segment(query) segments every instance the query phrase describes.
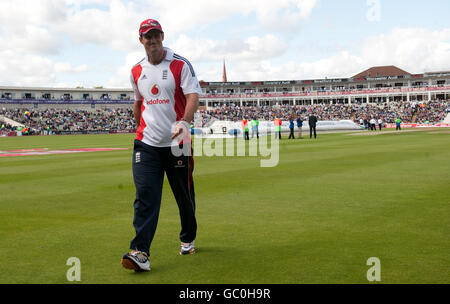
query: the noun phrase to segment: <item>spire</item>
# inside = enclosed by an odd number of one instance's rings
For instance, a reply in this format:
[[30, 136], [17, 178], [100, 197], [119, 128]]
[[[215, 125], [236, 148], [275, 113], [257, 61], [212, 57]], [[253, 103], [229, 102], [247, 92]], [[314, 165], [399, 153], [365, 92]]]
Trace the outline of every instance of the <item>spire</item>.
[[222, 82], [227, 82], [226, 70], [225, 63], [225, 59], [223, 62], [223, 69]]

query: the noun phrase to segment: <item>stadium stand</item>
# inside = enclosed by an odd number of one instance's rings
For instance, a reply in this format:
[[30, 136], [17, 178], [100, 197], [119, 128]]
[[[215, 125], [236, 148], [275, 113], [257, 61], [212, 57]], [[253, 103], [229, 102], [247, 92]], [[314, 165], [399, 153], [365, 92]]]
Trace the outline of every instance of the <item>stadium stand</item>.
[[[374, 105], [370, 104], [350, 105], [321, 105], [299, 106], [285, 105], [256, 107], [258, 106], [243, 107], [235, 105], [217, 107], [209, 110], [200, 110], [195, 119], [195, 127], [206, 127], [216, 120], [237, 122], [245, 118], [250, 119], [257, 118], [261, 120], [271, 121], [276, 118], [286, 121], [292, 118], [303, 117], [305, 121], [310, 114], [314, 114], [322, 121], [352, 120], [359, 124], [361, 119], [381, 119], [385, 123], [394, 123], [396, 118], [400, 117], [404, 123], [440, 123], [446, 118], [450, 105], [449, 101], [440, 100], [423, 103], [393, 102]], [[134, 132], [136, 128], [131, 106], [124, 108], [112, 108], [98, 109], [94, 111], [70, 109], [4, 109], [0, 109], [0, 115], [8, 118], [30, 129], [29, 135], [42, 134], [49, 130], [54, 134], [101, 133]], [[2, 133], [17, 130], [17, 127], [3, 123]]]
[[[200, 107], [194, 122], [195, 128], [208, 127], [218, 120], [236, 122], [244, 118], [271, 121], [276, 117], [285, 121], [292, 117], [302, 116], [305, 120], [309, 114], [314, 114], [322, 121], [350, 120], [357, 123], [374, 118], [380, 119], [385, 123], [392, 123], [399, 117], [405, 123], [439, 123], [448, 118], [450, 94], [450, 71], [412, 74], [393, 66], [382, 66], [370, 68], [350, 78], [282, 81], [210, 82], [200, 81], [203, 93], [200, 97]], [[2, 125], [1, 135], [16, 130], [18, 123], [29, 128], [29, 134], [42, 134], [49, 130], [54, 134], [134, 132], [136, 128], [132, 111], [132, 89], [80, 88], [52, 88], [0, 87], [0, 121]]]
[[[133, 113], [131, 108], [118, 108], [116, 109], [98, 109], [95, 111], [64, 109], [47, 109], [43, 110], [25, 109], [4, 109], [0, 110], [0, 115], [10, 118], [10, 119], [30, 128], [30, 135], [37, 134], [44, 134], [48, 129], [54, 134], [98, 133], [123, 132], [134, 132], [136, 128], [135, 126]], [[17, 127], [8, 126], [8, 130], [17, 130]]]
[[259, 119], [268, 120], [272, 120], [277, 117], [283, 120], [287, 120], [292, 117], [296, 118], [299, 116], [306, 117], [311, 114], [315, 114], [319, 120], [352, 120], [359, 123], [360, 119], [369, 119], [373, 117], [377, 119], [381, 119], [386, 123], [394, 123], [396, 118], [399, 117], [405, 122], [411, 123], [414, 115], [417, 111], [419, 122], [429, 121], [431, 123], [438, 123], [445, 119], [449, 105], [449, 101], [435, 101], [433, 102], [420, 104], [404, 102], [395, 102], [373, 105], [369, 104], [353, 105], [329, 105], [293, 106], [289, 105], [256, 107], [224, 106], [209, 110], [202, 111], [203, 119], [203, 125], [208, 124], [208, 118], [215, 118], [219, 120], [232, 121], [238, 121], [245, 117], [250, 119], [255, 117]]

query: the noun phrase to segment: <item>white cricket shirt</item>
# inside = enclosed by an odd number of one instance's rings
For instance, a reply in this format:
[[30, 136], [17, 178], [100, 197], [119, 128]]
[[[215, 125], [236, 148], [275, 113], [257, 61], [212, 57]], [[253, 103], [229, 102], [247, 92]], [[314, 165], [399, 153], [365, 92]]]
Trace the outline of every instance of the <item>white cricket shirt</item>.
[[142, 100], [141, 113], [141, 119], [136, 134], [136, 138], [149, 145], [157, 147], [167, 147], [178, 144], [172, 140], [172, 126], [184, 116], [186, 101], [185, 95], [193, 93], [201, 94], [202, 92], [194, 71], [188, 60], [176, 54], [170, 48], [164, 48], [167, 52], [164, 60], [159, 65], [153, 65], [149, 63], [147, 56], [132, 68], [130, 79], [135, 95], [135, 100]]

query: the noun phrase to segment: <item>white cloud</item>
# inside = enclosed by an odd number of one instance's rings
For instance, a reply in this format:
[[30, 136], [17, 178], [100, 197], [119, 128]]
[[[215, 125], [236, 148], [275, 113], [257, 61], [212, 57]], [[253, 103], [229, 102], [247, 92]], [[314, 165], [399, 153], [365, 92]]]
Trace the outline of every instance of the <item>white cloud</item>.
[[[175, 0], [163, 0], [128, 2], [121, 0], [113, 0], [109, 2], [105, 9], [95, 8], [81, 9], [80, 3], [84, 3], [88, 1], [72, 1], [66, 0], [66, 2], [74, 2], [78, 3], [75, 9], [66, 10], [66, 22], [54, 28], [57, 33], [67, 35], [77, 44], [90, 43], [111, 47], [117, 50], [135, 51], [139, 46], [137, 35], [139, 24], [142, 20], [149, 18], [158, 18], [169, 38], [174, 37], [189, 30], [203, 28], [235, 15], [246, 17], [254, 12], [262, 25], [273, 30], [285, 30], [299, 24], [298, 22], [307, 18], [318, 0], [292, 0], [270, 1], [253, 0], [245, 1], [238, 0], [220, 1], [198, 0], [193, 1]], [[105, 1], [94, 1], [102, 3]]]
[[[268, 59], [281, 56], [287, 49], [287, 45], [274, 36], [269, 34], [262, 37], [254, 36], [250, 37], [245, 40], [237, 38], [225, 41], [215, 40], [192, 39], [186, 35], [181, 34], [174, 43], [169, 46], [174, 51], [192, 62], [197, 73], [201, 79], [208, 79], [208, 77], [213, 76], [210, 69], [203, 71], [197, 68], [201, 63], [219, 63], [223, 60], [230, 61], [237, 63], [246, 63], [246, 68], [248, 72], [254, 69], [258, 71], [257, 76], [263, 71], [257, 67], [252, 65], [261, 61], [268, 62]], [[145, 55], [143, 48], [141, 51], [131, 52], [126, 57], [125, 64], [118, 68], [115, 74], [108, 80], [111, 87], [129, 87], [129, 78], [131, 67], [141, 60]], [[218, 72], [215, 76], [219, 75]]]
[[379, 35], [370, 37], [365, 40], [363, 44], [361, 57], [367, 65], [395, 65], [412, 73], [444, 69], [450, 69], [450, 29], [445, 29], [438, 31], [419, 28], [398, 28], [386, 35]]
[[53, 0], [48, 0], [26, 1], [22, 0], [6, 1], [2, 0], [0, 3], [0, 44], [8, 46], [8, 48], [15, 51], [19, 54], [25, 53], [40, 54], [56, 54], [60, 45], [60, 38], [56, 36], [52, 30], [53, 26], [63, 21], [65, 17], [65, 8], [62, 2]]
[[[307, 63], [290, 51], [290, 42], [282, 39], [287, 35], [277, 35], [289, 31], [298, 31], [303, 21], [310, 17], [319, 0], [246, 0], [211, 1], [207, 0], [136, 0], [132, 2], [123, 0], [36, 0], [32, 1], [18, 0], [0, 0], [0, 44], [8, 47], [0, 50], [0, 83], [22, 85], [44, 85], [66, 80], [59, 79], [59, 75], [77, 73], [81, 76], [90, 70], [88, 66], [96, 64], [94, 59], [75, 66], [69, 62], [76, 61], [62, 53], [64, 43], [72, 43], [75, 49], [81, 45], [93, 45], [105, 51], [118, 50], [127, 55], [123, 62], [113, 62], [110, 67], [109, 85], [116, 87], [129, 87], [129, 74], [131, 67], [143, 57], [144, 51], [138, 40], [137, 34], [139, 23], [146, 18], [153, 17], [160, 20], [166, 33], [165, 44], [192, 62], [200, 79], [208, 81], [220, 81], [222, 73], [222, 60], [226, 59], [228, 80], [262, 80], [349, 77], [372, 66], [383, 65], [395, 65], [412, 73], [437, 70], [450, 70], [450, 29], [434, 30], [419, 28], [396, 28], [389, 32], [365, 38], [353, 48], [338, 49], [334, 55]], [[200, 30], [236, 17], [257, 19], [248, 26], [253, 28], [252, 32], [261, 31], [246, 38], [231, 23], [228, 34], [234, 32], [233, 38], [221, 39], [220, 32], [216, 37], [204, 38], [197, 34]], [[287, 54], [289, 58], [287, 62], [282, 57]]]
[[[286, 20], [289, 24], [308, 17], [317, 0], [282, 0], [277, 2], [256, 0], [242, 1], [238, 0], [220, 1], [198, 0], [188, 2], [179, 0], [137, 0], [133, 2], [122, 0], [36, 0], [32, 1], [22, 0], [1, 0], [0, 5], [0, 44], [8, 46], [7, 50], [0, 51], [0, 71], [4, 72], [0, 77], [0, 81], [5, 84], [28, 85], [40, 85], [54, 82], [61, 73], [80, 73], [88, 70], [87, 66], [91, 61], [77, 67], [67, 63], [72, 60], [61, 53], [64, 43], [71, 42], [75, 48], [81, 45], [89, 44], [104, 48], [125, 51], [130, 54], [126, 61], [127, 67], [121, 66], [110, 78], [110, 84], [127, 82], [132, 56], [142, 49], [137, 38], [138, 24], [146, 18], [153, 17], [159, 19], [177, 47], [176, 51], [197, 60], [215, 60], [230, 57], [239, 60], [260, 60], [273, 57], [285, 50], [287, 46], [274, 36], [269, 35], [224, 41], [191, 39], [183, 33], [198, 28], [204, 28], [233, 16], [241, 16], [246, 17], [254, 13], [261, 25], [276, 28], [268, 16], [282, 25]], [[198, 42], [197, 53], [193, 52], [189, 42]], [[125, 82], [118, 80], [125, 75]], [[63, 60], [51, 58], [56, 55]]]
[[[182, 34], [170, 47], [175, 51], [189, 59], [193, 64], [199, 79], [207, 81], [220, 81], [222, 73], [222, 60], [226, 59], [228, 81], [260, 80], [284, 80], [330, 78], [343, 78], [350, 77], [372, 66], [387, 65], [395, 65], [412, 73], [441, 70], [450, 70], [450, 29], [435, 31], [423, 29], [407, 28], [405, 29], [395, 29], [387, 34], [371, 36], [362, 41], [360, 48], [352, 50], [340, 50], [335, 55], [318, 60], [306, 62], [292, 60], [279, 64], [280, 58], [287, 50], [288, 44], [271, 35], [260, 37], [250, 37], [244, 41], [237, 39], [224, 41], [207, 39], [194, 39]], [[116, 87], [129, 87], [128, 80], [130, 68], [143, 57], [143, 51], [130, 53], [126, 58], [126, 62], [109, 81]]]
[[235, 61], [239, 61], [243, 60], [252, 62], [281, 56], [287, 49], [287, 45], [276, 37], [272, 35], [268, 34], [262, 37], [254, 36], [248, 37], [245, 41], [239, 38], [235, 38], [223, 41], [219, 40], [215, 40], [193, 39], [183, 34], [177, 38], [177, 40], [169, 46], [176, 52], [194, 62], [211, 61], [220, 61], [224, 59], [228, 59]]
[[89, 70], [88, 66], [85, 64], [84, 64], [77, 66], [73, 66], [72, 64], [65, 62], [58, 62], [53, 64], [53, 69], [55, 72], [56, 73], [80, 73], [85, 72]]
[[[23, 34], [32, 31], [36, 38], [59, 40], [62, 37], [68, 37], [76, 44], [92, 43], [118, 50], [133, 51], [138, 47], [137, 34], [139, 23], [143, 20], [150, 17], [159, 18], [164, 28], [172, 37], [191, 29], [204, 28], [234, 15], [247, 16], [254, 12], [262, 25], [272, 28], [285, 29], [308, 16], [318, 0], [291, 0], [269, 1], [254, 0], [244, 1], [237, 0], [221, 1], [198, 0], [189, 2], [178, 0], [167, 1], [163, 0], [127, 2], [123, 0], [66, 0], [62, 1], [52, 0], [36, 0], [32, 1], [20, 0], [1, 0], [0, 5], [0, 26], [15, 39], [20, 46], [30, 40]], [[50, 53], [56, 53], [59, 46], [52, 41], [51, 47], [44, 51]], [[100, 4], [100, 7], [84, 7], [88, 4]]]
[[114, 0], [110, 2], [107, 10], [95, 8], [72, 10], [67, 19], [66, 23], [58, 26], [54, 31], [62, 35], [68, 35], [76, 45], [91, 43], [119, 50], [133, 50], [139, 45], [138, 38], [138, 29], [140, 21], [144, 19], [144, 15], [134, 3], [130, 2], [126, 4], [119, 0]]
[[20, 33], [21, 30], [28, 25], [33, 25], [54, 24], [63, 21], [65, 18], [67, 8], [62, 1], [54, 0], [35, 0], [31, 1], [23, 0], [2, 0], [0, 3], [0, 25], [9, 29], [14, 30]]
[[[290, 61], [280, 64], [276, 64], [270, 60], [260, 60], [256, 62], [241, 61], [239, 62], [232, 61], [227, 63], [227, 77], [229, 81], [270, 80], [292, 80], [322, 78], [339, 78], [353, 75], [352, 71], [359, 71], [361, 63], [361, 59], [346, 52], [342, 52], [334, 56], [311, 62], [302, 62]], [[222, 72], [221, 67], [218, 65], [217, 69], [210, 71], [199, 71], [199, 78], [209, 81], [219, 81]]]
[[235, 15], [246, 17], [253, 13], [257, 16], [259, 22], [268, 29], [279, 30], [293, 29], [292, 25], [298, 25], [300, 21], [306, 19], [318, 2], [318, 0], [280, 0], [276, 1], [268, 0], [248, 0], [244, 1], [238, 0], [219, 1], [201, 0], [190, 1], [178, 0], [166, 1], [168, 0], [152, 0], [152, 5], [156, 16], [160, 16], [160, 20], [164, 27], [175, 34], [197, 27], [203, 28], [211, 24], [216, 23], [229, 17]]
[[78, 7], [82, 5], [95, 4], [106, 4], [111, 0], [62, 0], [68, 5], [74, 5]]
[[[362, 41], [360, 49], [340, 51], [333, 56], [309, 62], [294, 61], [277, 64], [272, 60], [260, 60], [256, 63], [238, 59], [239, 56], [229, 58], [227, 66], [227, 75], [229, 80], [274, 80], [327, 78], [344, 78], [353, 76], [360, 72], [373, 66], [394, 65], [411, 73], [419, 73], [433, 71], [450, 70], [450, 29], [432, 31], [427, 29], [413, 28], [397, 28], [387, 34], [371, 36]], [[221, 76], [221, 62], [217, 61], [217, 70], [209, 71], [199, 71], [200, 78], [211, 81], [219, 81]]]
[[127, 88], [131, 87], [130, 78], [131, 68], [146, 56], [144, 51], [138, 51], [136, 52], [132, 52], [127, 55], [125, 60], [125, 64], [118, 68], [112, 76], [108, 80], [108, 87], [115, 88], [119, 87], [120, 88]]
[[237, 0], [221, 1], [197, 0], [193, 1], [175, 0], [170, 1], [164, 0], [155, 0], [151, 2], [154, 9], [148, 17], [159, 19], [165, 32], [169, 32], [173, 35], [195, 28], [205, 28], [210, 24], [219, 22], [238, 12], [241, 14], [248, 14], [246, 7], [246, 0], [239, 4]]
[[16, 52], [9, 50], [0, 50], [0, 57], [0, 83], [9, 85], [28, 86], [52, 86], [55, 82], [57, 74], [64, 73], [72, 74], [85, 72], [89, 70], [86, 64], [75, 66], [69, 63], [63, 62], [55, 62], [45, 57], [38, 55], [29, 54], [26, 56], [17, 56]]
[[17, 57], [13, 51], [5, 50], [7, 51], [0, 51], [0, 62], [3, 62], [0, 66], [0, 83], [5, 83], [15, 85], [26, 85], [30, 86], [37, 85], [42, 85], [46, 83], [54, 82], [55, 76], [50, 66], [53, 64], [50, 60], [40, 56], [32, 55], [31, 54], [25, 58]]
[[260, 3], [259, 1], [255, 1], [256, 13], [261, 23], [268, 29], [275, 29], [279, 31], [294, 31], [298, 30], [299, 22], [308, 18], [314, 8], [318, 2], [318, 0], [280, 0], [276, 1], [265, 1], [265, 3]]
[[36, 54], [56, 54], [60, 45], [59, 39], [53, 35], [45, 28], [36, 26], [31, 24], [32, 25], [26, 25], [22, 30], [20, 34], [14, 34], [6, 31], [4, 36], [0, 36], [0, 45], [8, 46], [9, 49], [14, 50], [18, 54], [25, 54], [29, 53]]

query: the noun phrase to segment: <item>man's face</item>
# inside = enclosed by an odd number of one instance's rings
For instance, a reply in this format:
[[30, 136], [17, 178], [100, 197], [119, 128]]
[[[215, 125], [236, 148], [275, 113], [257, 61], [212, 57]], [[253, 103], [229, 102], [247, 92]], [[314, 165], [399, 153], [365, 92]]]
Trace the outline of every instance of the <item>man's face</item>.
[[150, 31], [140, 37], [139, 39], [148, 53], [152, 53], [156, 52], [163, 51], [163, 47], [162, 42], [164, 39], [164, 33], [157, 30], [150, 30]]

